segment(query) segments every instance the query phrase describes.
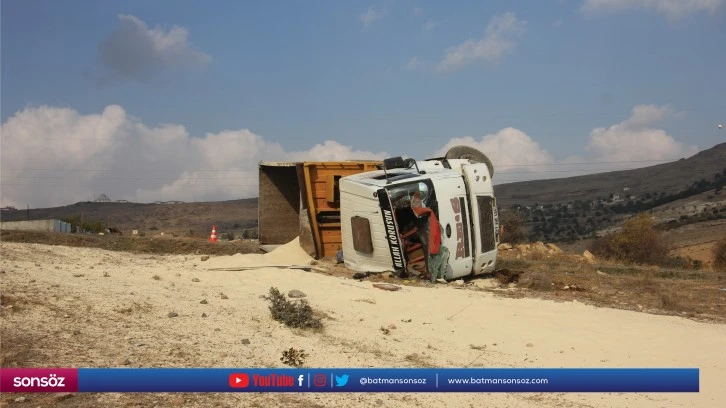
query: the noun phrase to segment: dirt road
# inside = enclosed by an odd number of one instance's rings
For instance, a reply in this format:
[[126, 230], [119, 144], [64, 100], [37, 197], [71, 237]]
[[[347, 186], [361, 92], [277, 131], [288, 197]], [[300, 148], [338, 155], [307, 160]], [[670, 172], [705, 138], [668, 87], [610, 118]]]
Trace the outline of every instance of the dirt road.
[[[51, 396], [27, 395], [32, 406], [298, 406], [373, 406], [396, 407], [434, 406], [567, 407], [605, 407], [720, 406], [726, 397], [723, 381], [726, 375], [726, 325], [697, 322], [676, 317], [594, 307], [575, 302], [557, 302], [534, 299], [507, 299], [485, 292], [449, 287], [426, 288], [408, 287], [394, 293], [373, 288], [371, 284], [310, 272], [267, 268], [233, 272], [207, 271], [208, 266], [225, 264], [218, 257], [202, 263], [198, 256], [133, 255], [96, 249], [3, 242], [0, 255], [2, 306], [2, 366], [129, 367], [285, 367], [280, 361], [281, 352], [293, 346], [310, 354], [304, 365], [310, 367], [696, 367], [701, 369], [701, 392], [697, 394], [325, 394], [266, 395], [212, 394], [199, 395], [81, 394], [60, 401]], [[323, 333], [310, 333], [288, 329], [270, 318], [267, 301], [261, 298], [273, 286], [285, 293], [294, 288], [305, 293], [312, 306], [328, 315]], [[4, 395], [1, 401], [15, 407], [14, 396]], [[278, 259], [300, 263], [295, 256]], [[395, 325], [387, 335], [380, 328]]]

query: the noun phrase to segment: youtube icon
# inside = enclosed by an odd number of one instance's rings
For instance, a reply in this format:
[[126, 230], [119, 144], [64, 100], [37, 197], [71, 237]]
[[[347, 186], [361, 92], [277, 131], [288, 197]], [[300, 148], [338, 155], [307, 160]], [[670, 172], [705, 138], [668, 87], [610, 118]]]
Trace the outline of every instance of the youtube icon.
[[234, 373], [229, 376], [229, 386], [233, 388], [247, 388], [249, 385], [249, 378], [248, 374], [244, 373], [236, 374], [238, 373]]

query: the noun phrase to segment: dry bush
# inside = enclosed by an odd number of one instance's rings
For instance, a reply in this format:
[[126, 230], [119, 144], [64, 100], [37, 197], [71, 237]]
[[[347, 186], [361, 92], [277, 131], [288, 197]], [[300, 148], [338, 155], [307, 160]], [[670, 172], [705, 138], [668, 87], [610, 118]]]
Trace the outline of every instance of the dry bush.
[[501, 236], [500, 243], [508, 243], [514, 245], [528, 241], [522, 229], [523, 220], [520, 214], [512, 210], [501, 212], [500, 226], [503, 230]]
[[291, 347], [290, 349], [283, 351], [282, 356], [279, 360], [285, 364], [294, 367], [301, 367], [303, 366], [308, 355], [304, 350], [299, 350]]
[[662, 266], [670, 268], [679, 269], [699, 269], [699, 263], [688, 256], [668, 256], [661, 264]]
[[505, 268], [497, 270], [493, 273], [495, 279], [497, 279], [500, 283], [504, 285], [518, 282], [519, 278], [524, 273], [521, 271], [511, 271], [508, 269]]
[[404, 358], [404, 360], [410, 363], [414, 366], [420, 368], [433, 368], [437, 366], [432, 363], [428, 357], [421, 354], [415, 353], [407, 354]]
[[545, 259], [548, 257], [548, 253], [545, 251], [537, 249], [536, 249], [534, 250], [533, 250], [527, 254], [527, 259], [534, 261], [540, 261]]
[[640, 291], [640, 293], [647, 292], [653, 293], [657, 291], [658, 287], [657, 288], [656, 276], [659, 270], [657, 267], [649, 267], [647, 270], [643, 271], [639, 278], [635, 282], [634, 288], [638, 288]]
[[145, 302], [142, 304], [138, 302], [134, 302], [128, 307], [118, 306], [113, 309], [115, 312], [126, 315], [130, 315], [135, 312], [144, 313], [149, 313], [152, 309], [152, 305], [147, 302]]
[[292, 328], [317, 329], [321, 329], [323, 326], [321, 318], [316, 316], [311, 306], [303, 299], [296, 301], [289, 301], [277, 288], [273, 287], [269, 289], [269, 296], [268, 298], [272, 303], [269, 308], [274, 320], [279, 321]]
[[718, 241], [713, 250], [714, 257], [713, 264], [714, 269], [724, 271], [726, 271], [726, 237], [725, 237]]
[[625, 222], [621, 231], [598, 239], [592, 243], [589, 249], [596, 256], [626, 263], [632, 263], [658, 265], [664, 264], [669, 260], [668, 253], [671, 246], [669, 242], [660, 231], [656, 230], [653, 221], [647, 213], [641, 213]]
[[526, 272], [522, 274], [519, 278], [517, 282], [517, 286], [522, 288], [526, 288], [535, 291], [551, 291], [553, 287], [551, 277], [547, 273], [540, 271], [536, 271], [532, 272]]
[[663, 292], [659, 293], [659, 305], [661, 309], [669, 311], [678, 311], [682, 308], [675, 297]]

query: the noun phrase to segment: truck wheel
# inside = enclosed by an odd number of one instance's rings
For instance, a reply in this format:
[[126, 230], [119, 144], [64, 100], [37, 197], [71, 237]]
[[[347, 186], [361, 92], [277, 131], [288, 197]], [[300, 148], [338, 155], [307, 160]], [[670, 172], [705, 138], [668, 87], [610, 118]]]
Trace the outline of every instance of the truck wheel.
[[447, 152], [445, 158], [448, 159], [462, 159], [477, 163], [485, 163], [490, 173], [490, 177], [493, 177], [494, 172], [493, 165], [489, 158], [485, 154], [478, 150], [469, 146], [460, 145], [450, 148]]

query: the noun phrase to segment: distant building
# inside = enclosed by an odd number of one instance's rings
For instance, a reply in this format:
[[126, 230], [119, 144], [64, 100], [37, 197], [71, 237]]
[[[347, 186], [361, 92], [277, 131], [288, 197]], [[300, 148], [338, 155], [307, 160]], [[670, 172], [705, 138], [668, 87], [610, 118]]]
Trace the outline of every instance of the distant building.
[[17, 211], [17, 209], [13, 206], [8, 206], [0, 208], [0, 211]]
[[129, 203], [129, 201], [127, 200], [123, 200], [123, 199], [121, 200], [116, 200], [117, 203]]
[[94, 202], [103, 203], [110, 203], [111, 201], [111, 200], [108, 196], [104, 194], [100, 194], [94, 201]]

